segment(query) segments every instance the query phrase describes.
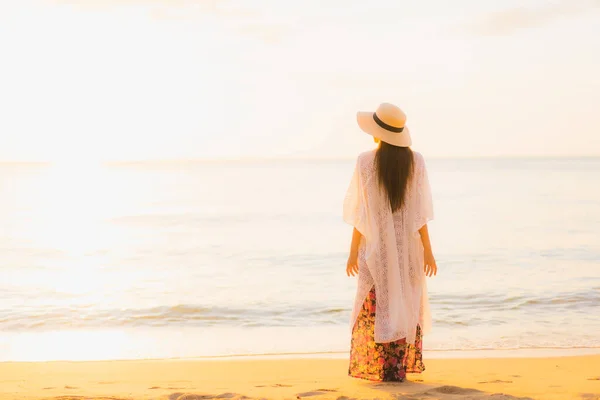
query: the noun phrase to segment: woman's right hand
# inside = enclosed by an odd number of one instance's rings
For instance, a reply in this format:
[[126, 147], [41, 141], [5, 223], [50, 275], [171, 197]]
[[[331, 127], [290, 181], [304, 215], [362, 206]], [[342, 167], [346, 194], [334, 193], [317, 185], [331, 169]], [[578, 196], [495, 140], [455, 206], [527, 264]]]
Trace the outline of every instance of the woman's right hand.
[[429, 277], [431, 277], [437, 275], [437, 267], [435, 259], [433, 255], [432, 251], [425, 251], [424, 263], [424, 267], [425, 275]]

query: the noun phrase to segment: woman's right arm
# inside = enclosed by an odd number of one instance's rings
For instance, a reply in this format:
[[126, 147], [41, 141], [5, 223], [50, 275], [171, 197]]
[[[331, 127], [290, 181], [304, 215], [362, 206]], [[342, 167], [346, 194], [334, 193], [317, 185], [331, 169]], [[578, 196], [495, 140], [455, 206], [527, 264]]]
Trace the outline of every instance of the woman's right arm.
[[424, 249], [424, 268], [426, 276], [430, 277], [437, 275], [437, 267], [435, 259], [431, 248], [431, 244], [429, 236], [427, 223], [419, 230]]

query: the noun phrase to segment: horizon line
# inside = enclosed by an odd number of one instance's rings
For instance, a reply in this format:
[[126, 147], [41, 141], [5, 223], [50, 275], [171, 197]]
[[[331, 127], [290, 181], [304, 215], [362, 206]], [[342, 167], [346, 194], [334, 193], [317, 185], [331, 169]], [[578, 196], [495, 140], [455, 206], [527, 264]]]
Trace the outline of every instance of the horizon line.
[[[117, 160], [96, 161], [88, 162], [71, 161], [67, 160], [63, 161], [33, 160], [0, 160], [0, 165], [48, 165], [63, 164], [82, 165], [93, 163], [93, 164], [110, 165], [145, 164], [180, 164], [203, 163], [224, 163], [247, 162], [270, 162], [293, 161], [314, 161], [321, 162], [325, 161], [329, 162], [334, 161], [350, 161], [355, 160], [357, 156], [337, 157], [317, 157], [282, 156], [278, 157], [230, 157], [208, 158], [172, 158]], [[600, 154], [596, 155], [491, 155], [479, 156], [475, 155], [465, 156], [427, 156], [428, 160], [524, 160], [528, 159], [543, 160], [563, 160], [594, 159], [600, 158]]]

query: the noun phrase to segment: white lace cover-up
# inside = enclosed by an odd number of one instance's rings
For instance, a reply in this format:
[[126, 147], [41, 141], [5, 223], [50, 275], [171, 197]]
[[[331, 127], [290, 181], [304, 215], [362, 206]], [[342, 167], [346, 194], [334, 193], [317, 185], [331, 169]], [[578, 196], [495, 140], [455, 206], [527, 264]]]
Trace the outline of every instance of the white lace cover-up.
[[409, 181], [404, 204], [399, 211], [392, 213], [387, 195], [380, 189], [374, 163], [376, 150], [360, 154], [358, 158], [350, 186], [345, 198], [343, 216], [345, 221], [356, 228], [364, 236], [360, 242], [358, 264], [359, 270], [357, 291], [351, 319], [351, 330], [354, 325], [367, 295], [374, 285], [376, 294], [375, 343], [391, 342], [405, 338], [408, 344], [414, 344], [416, 335], [417, 325], [421, 326], [423, 334], [427, 334], [431, 326], [431, 321], [424, 268], [424, 251], [418, 230], [434, 218], [431, 192], [424, 160], [420, 153], [414, 152], [414, 164], [413, 175]]

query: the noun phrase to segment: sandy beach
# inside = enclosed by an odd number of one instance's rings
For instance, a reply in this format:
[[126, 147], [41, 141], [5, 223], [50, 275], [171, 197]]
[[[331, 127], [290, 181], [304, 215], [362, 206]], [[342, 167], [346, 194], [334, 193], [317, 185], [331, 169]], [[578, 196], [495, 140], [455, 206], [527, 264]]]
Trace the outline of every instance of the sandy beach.
[[400, 384], [374, 383], [352, 379], [346, 376], [347, 361], [342, 359], [230, 360], [173, 360], [86, 362], [0, 363], [0, 399], [8, 400], [59, 399], [63, 400], [86, 399], [97, 400], [142, 399], [189, 400], [221, 398], [282, 399], [310, 398], [315, 399], [475, 399], [580, 399], [589, 400], [600, 399], [600, 355], [588, 356], [547, 358], [449, 359], [427, 360], [427, 371], [421, 375], [409, 375], [409, 381]]

